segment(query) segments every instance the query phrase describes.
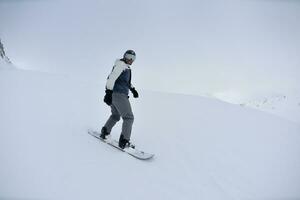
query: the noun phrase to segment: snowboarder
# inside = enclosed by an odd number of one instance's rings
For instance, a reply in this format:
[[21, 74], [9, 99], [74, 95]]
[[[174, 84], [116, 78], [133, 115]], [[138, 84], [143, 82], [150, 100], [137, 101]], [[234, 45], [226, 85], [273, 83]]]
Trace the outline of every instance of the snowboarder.
[[100, 138], [105, 139], [109, 136], [111, 131], [113, 127], [120, 119], [122, 116], [123, 122], [122, 127], [122, 131], [119, 140], [119, 147], [123, 149], [127, 147], [135, 148], [133, 144], [130, 143], [131, 132], [134, 119], [134, 117], [129, 100], [128, 94], [130, 89], [135, 99], [139, 97], [138, 93], [135, 88], [131, 84], [131, 68], [130, 68], [136, 57], [136, 53], [132, 50], [127, 50], [124, 54], [122, 59], [116, 60], [111, 73], [110, 74], [107, 79], [105, 94], [104, 98], [104, 102], [111, 107], [111, 114], [109, 118], [105, 124], [102, 128]]

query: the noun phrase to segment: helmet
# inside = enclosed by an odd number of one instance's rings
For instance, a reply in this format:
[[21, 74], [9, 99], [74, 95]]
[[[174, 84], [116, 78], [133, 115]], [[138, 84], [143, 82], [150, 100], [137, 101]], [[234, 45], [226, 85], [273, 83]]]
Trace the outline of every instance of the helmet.
[[134, 61], [136, 57], [136, 55], [134, 51], [132, 50], [128, 50], [124, 53], [123, 58], [124, 60], [129, 61]]

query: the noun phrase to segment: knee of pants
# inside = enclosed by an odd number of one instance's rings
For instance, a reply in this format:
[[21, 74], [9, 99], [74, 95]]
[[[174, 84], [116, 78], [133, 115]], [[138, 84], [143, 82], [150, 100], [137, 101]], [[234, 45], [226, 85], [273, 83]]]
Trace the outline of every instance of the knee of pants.
[[132, 114], [127, 114], [121, 118], [123, 118], [123, 120], [127, 121], [131, 121], [133, 124], [134, 119], [134, 115]]
[[112, 115], [112, 117], [115, 121], [119, 121], [120, 120], [120, 116], [118, 115]]

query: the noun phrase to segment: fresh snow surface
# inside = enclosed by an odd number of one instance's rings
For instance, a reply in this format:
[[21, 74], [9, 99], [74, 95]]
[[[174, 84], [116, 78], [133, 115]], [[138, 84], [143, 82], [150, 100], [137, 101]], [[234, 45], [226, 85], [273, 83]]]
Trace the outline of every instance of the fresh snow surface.
[[[227, 200], [245, 199], [266, 200], [300, 199], [300, 125], [264, 112], [227, 103], [211, 98], [140, 91], [140, 99], [130, 98], [135, 116], [132, 140], [141, 149], [155, 154], [154, 160], [140, 161], [98, 141], [87, 133], [89, 127], [99, 131], [111, 112], [103, 102], [104, 79], [80, 81], [65, 76], [13, 69], [0, 66], [0, 189], [0, 199], [105, 199], [156, 200], [175, 199]], [[112, 136], [118, 138], [121, 128], [120, 123], [113, 131]], [[98, 77], [104, 77], [103, 73]]]

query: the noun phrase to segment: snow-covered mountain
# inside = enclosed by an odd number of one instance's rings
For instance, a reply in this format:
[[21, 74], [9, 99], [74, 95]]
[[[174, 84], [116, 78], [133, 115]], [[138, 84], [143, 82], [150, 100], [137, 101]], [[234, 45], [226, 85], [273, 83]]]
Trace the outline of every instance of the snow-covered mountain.
[[274, 110], [277, 106], [275, 105], [284, 103], [285, 100], [286, 102], [287, 96], [283, 95], [274, 95], [270, 97], [259, 98], [254, 100], [251, 100], [248, 102], [241, 104], [241, 106], [249, 106], [259, 108], [266, 108]]
[[251, 107], [257, 109], [270, 113], [277, 115], [298, 123], [300, 124], [300, 93], [298, 92], [293, 92], [295, 93], [290, 93], [286, 95], [282, 94], [275, 94], [263, 97], [257, 97], [254, 99], [244, 102], [246, 103], [241, 103], [241, 106]]
[[[242, 106], [243, 107], [248, 107], [256, 109], [265, 112], [270, 113], [300, 124], [300, 91], [294, 90], [287, 90], [283, 92], [269, 91], [259, 92], [250, 91], [243, 94], [235, 91], [227, 91], [213, 94], [208, 96], [219, 99], [226, 102]], [[276, 88], [272, 89], [276, 91]]]
[[[10, 60], [7, 56], [5, 52], [4, 46], [2, 42], [1, 43], [1, 38], [0, 41], [0, 62], [8, 64], [12, 64]], [[5, 66], [4, 64], [3, 66]]]
[[[205, 199], [210, 200], [223, 199], [300, 199], [300, 156], [300, 126], [285, 119], [250, 108], [226, 103], [212, 98], [141, 91], [139, 100], [131, 98], [135, 119], [133, 130], [133, 141], [139, 147], [147, 151], [155, 153], [155, 158], [149, 162], [139, 161], [104, 144], [87, 134], [87, 129], [92, 128], [99, 130], [109, 115], [110, 110], [102, 101], [105, 76], [101, 75], [98, 81], [93, 80], [79, 81], [65, 76], [13, 69], [8, 71], [1, 62], [0, 76], [0, 199], [163, 199]], [[113, 137], [117, 138], [120, 131], [120, 123], [113, 131]]]

